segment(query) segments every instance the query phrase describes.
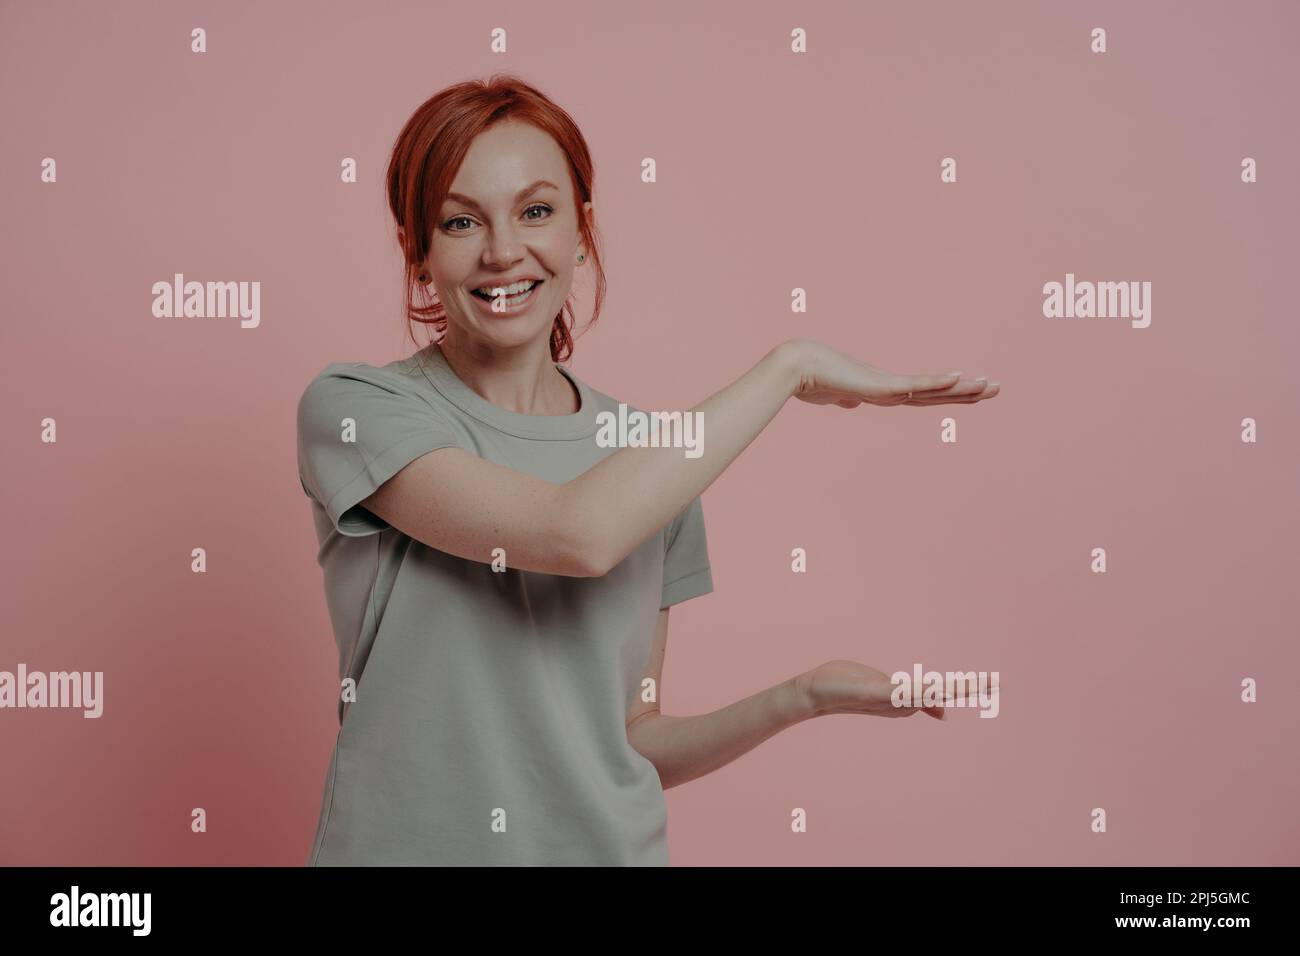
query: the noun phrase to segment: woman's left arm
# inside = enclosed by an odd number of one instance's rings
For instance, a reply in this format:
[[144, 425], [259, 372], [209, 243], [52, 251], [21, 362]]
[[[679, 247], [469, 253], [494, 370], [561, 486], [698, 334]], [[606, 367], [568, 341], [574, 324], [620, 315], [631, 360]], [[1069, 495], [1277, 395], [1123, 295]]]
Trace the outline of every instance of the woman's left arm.
[[[669, 609], [659, 611], [652, 648], [645, 675], [654, 680], [655, 702], [635, 702], [628, 714], [627, 729], [629, 744], [656, 766], [664, 790], [707, 774], [727, 764], [778, 732], [812, 717], [843, 713], [899, 718], [922, 712], [938, 720], [946, 719], [945, 706], [966, 706], [975, 688], [955, 688], [935, 706], [904, 706], [895, 700], [895, 687], [887, 673], [854, 661], [832, 660], [711, 713], [694, 716], [663, 715], [658, 708], [662, 693], [662, 674], [667, 641]], [[995, 677], [989, 692], [996, 694], [1000, 688]]]
[[652, 702], [636, 701], [628, 715], [627, 731], [630, 744], [656, 767], [664, 790], [704, 775], [729, 763], [780, 731], [812, 716], [795, 677], [710, 713], [693, 716], [662, 715], [659, 708], [670, 609], [659, 610], [651, 654], [645, 676], [653, 679], [656, 699]]

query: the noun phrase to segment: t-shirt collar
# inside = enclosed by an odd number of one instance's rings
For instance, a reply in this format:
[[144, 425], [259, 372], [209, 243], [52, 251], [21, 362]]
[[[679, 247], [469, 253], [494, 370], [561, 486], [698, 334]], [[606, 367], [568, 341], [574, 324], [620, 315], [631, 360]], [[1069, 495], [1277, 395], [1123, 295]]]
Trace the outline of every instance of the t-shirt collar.
[[559, 363], [553, 363], [558, 370], [575, 385], [581, 398], [581, 407], [578, 412], [566, 415], [529, 415], [508, 410], [485, 399], [463, 382], [456, 374], [437, 345], [433, 343], [414, 356], [432, 386], [446, 399], [470, 416], [501, 431], [520, 437], [546, 439], [575, 439], [594, 435], [597, 430], [596, 398], [591, 389], [565, 366]]

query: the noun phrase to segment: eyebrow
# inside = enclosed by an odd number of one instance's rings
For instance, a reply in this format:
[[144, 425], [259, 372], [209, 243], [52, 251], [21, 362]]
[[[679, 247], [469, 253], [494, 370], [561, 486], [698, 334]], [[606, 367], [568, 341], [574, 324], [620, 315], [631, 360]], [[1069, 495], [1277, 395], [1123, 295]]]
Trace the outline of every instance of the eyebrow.
[[[557, 186], [546, 180], [540, 179], [516, 193], [515, 202], [517, 203], [541, 187], [547, 187], [558, 190]], [[455, 192], [448, 192], [446, 200], [454, 201], [473, 208], [482, 210], [480, 206], [471, 198]]]

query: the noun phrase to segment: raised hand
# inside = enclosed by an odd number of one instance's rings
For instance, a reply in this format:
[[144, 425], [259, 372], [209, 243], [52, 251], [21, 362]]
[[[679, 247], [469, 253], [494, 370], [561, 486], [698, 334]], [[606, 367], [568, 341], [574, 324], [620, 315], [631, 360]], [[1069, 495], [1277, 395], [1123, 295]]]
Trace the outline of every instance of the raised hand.
[[[842, 713], [854, 713], [886, 717], [906, 717], [921, 711], [936, 719], [945, 719], [944, 706], [975, 706], [975, 703], [957, 703], [969, 700], [964, 685], [954, 687], [955, 697], [944, 697], [939, 707], [896, 707], [892, 700], [894, 688], [889, 675], [872, 667], [849, 660], [832, 660], [794, 678], [794, 685], [804, 712], [808, 717]], [[999, 687], [996, 676], [986, 692], [998, 693]]]
[[868, 364], [812, 339], [796, 339], [787, 343], [794, 355], [800, 378], [794, 397], [811, 404], [824, 405], [833, 404], [852, 409], [863, 403], [884, 406], [904, 404], [921, 405], [960, 403], [971, 404], [997, 395], [1000, 390], [999, 382], [988, 382], [985, 378], [962, 379], [959, 373], [935, 374], [907, 374], [893, 373]]

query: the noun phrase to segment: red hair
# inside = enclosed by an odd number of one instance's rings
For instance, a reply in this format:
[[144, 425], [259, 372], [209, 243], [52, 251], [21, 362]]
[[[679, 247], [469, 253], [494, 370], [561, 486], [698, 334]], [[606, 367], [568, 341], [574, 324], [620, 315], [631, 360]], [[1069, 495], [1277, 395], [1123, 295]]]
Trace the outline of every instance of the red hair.
[[[579, 229], [595, 272], [594, 308], [588, 327], [597, 320], [605, 292], [605, 281], [595, 229], [583, 214], [582, 205], [593, 198], [594, 167], [586, 141], [570, 115], [535, 88], [510, 74], [495, 74], [486, 81], [467, 81], [447, 87], [422, 104], [405, 124], [394, 145], [387, 172], [388, 203], [395, 220], [404, 229], [405, 308], [408, 327], [415, 341], [412, 322], [430, 325], [445, 336], [447, 313], [431, 288], [417, 279], [429, 254], [436, 218], [475, 136], [507, 118], [527, 122], [550, 134], [567, 157], [578, 213]], [[572, 355], [574, 311], [568, 299], [551, 326], [550, 349], [553, 361], [562, 362]], [[415, 303], [417, 293], [427, 305]]]

